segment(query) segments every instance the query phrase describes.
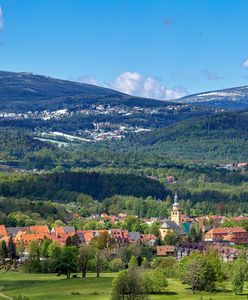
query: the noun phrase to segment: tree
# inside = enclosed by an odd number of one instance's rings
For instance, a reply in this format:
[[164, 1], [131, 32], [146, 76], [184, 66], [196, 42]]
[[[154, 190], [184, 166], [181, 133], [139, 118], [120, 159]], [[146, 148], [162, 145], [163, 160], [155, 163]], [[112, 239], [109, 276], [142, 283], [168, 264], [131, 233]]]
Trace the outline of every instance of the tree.
[[11, 260], [12, 258], [12, 260], [17, 258], [16, 247], [12, 236], [10, 236], [8, 244], [8, 255]]
[[41, 257], [46, 258], [49, 256], [48, 253], [48, 248], [52, 241], [50, 239], [46, 238], [42, 241], [41, 248]]
[[58, 274], [58, 276], [63, 275], [67, 275], [65, 276], [69, 279], [71, 275], [72, 272], [76, 272], [77, 271], [78, 261], [77, 252], [77, 247], [73, 246], [65, 246], [62, 250], [60, 255], [59, 257], [55, 262], [55, 270]]
[[224, 275], [222, 269], [221, 262], [217, 251], [213, 249], [209, 249], [211, 250], [206, 251], [205, 255], [212, 268], [214, 277], [214, 280], [220, 283], [224, 281]]
[[41, 255], [41, 248], [40, 241], [38, 240], [33, 240], [29, 243], [28, 247], [29, 253], [29, 258], [33, 260], [39, 260]]
[[166, 278], [165, 271], [161, 269], [156, 269], [145, 273], [145, 278], [147, 282], [147, 288], [149, 293], [159, 293], [163, 292], [168, 285], [167, 279]]
[[0, 240], [0, 258], [3, 263], [5, 259], [6, 258], [8, 257], [8, 251], [6, 243], [3, 239], [1, 242]]
[[159, 229], [161, 225], [160, 222], [153, 222], [151, 225], [150, 229], [149, 227], [149, 233], [154, 235], [158, 237], [159, 235]]
[[87, 267], [89, 260], [93, 258], [94, 254], [94, 249], [89, 245], [82, 245], [79, 249], [79, 261], [82, 274], [82, 277], [86, 277], [87, 269]]
[[183, 282], [188, 284], [191, 285], [192, 291], [193, 293], [198, 290], [212, 290], [214, 287], [215, 278], [213, 269], [211, 265], [208, 261], [207, 256], [206, 258], [203, 254], [194, 253], [189, 256], [182, 259], [179, 265], [180, 275]]
[[124, 271], [120, 271], [114, 279], [113, 281], [112, 300], [135, 299], [139, 299], [141, 300], [146, 299], [147, 292], [147, 288], [146, 283], [144, 279], [144, 277], [140, 270], [137, 270], [137, 268], [132, 268]]
[[189, 239], [191, 242], [196, 242], [197, 240], [197, 234], [196, 230], [194, 226], [192, 226], [190, 230]]
[[20, 240], [19, 242], [18, 240], [17, 249], [17, 250], [19, 257], [22, 257], [25, 251], [25, 245], [23, 241], [24, 240]]
[[180, 240], [178, 235], [174, 232], [169, 232], [164, 238], [164, 243], [167, 245], [171, 245], [176, 246], [178, 244], [179, 240]]
[[241, 259], [238, 259], [234, 264], [233, 266], [232, 281], [233, 290], [237, 296], [238, 293], [242, 293], [245, 279], [246, 279], [247, 268], [247, 264], [245, 260]]
[[137, 266], [137, 260], [135, 256], [133, 254], [129, 262], [129, 266], [133, 267]]
[[56, 259], [60, 256], [62, 249], [61, 245], [57, 241], [53, 241], [48, 247], [47, 252], [48, 252], [48, 256], [52, 259]]
[[98, 277], [100, 277], [100, 273], [102, 268], [105, 256], [103, 250], [95, 249], [94, 257], [94, 261], [96, 273], [97, 278]]
[[76, 201], [81, 207], [86, 207], [90, 205], [90, 203], [94, 202], [93, 201], [93, 198], [91, 196], [84, 194], [81, 193], [77, 196]]
[[90, 243], [93, 246], [99, 249], [111, 248], [115, 242], [115, 240], [109, 236], [108, 232], [107, 231], [105, 232], [100, 233], [100, 235], [92, 239]]
[[129, 262], [131, 258], [132, 254], [128, 247], [122, 247], [122, 249], [121, 247], [117, 253], [117, 257], [121, 258], [124, 264], [125, 264], [125, 267], [127, 270]]
[[110, 268], [112, 272], [117, 272], [124, 269], [124, 265], [123, 261], [119, 258], [115, 258], [111, 260], [110, 263]]
[[79, 246], [81, 243], [80, 237], [76, 234], [74, 234], [71, 238], [71, 242], [72, 246], [74, 246], [79, 247]]

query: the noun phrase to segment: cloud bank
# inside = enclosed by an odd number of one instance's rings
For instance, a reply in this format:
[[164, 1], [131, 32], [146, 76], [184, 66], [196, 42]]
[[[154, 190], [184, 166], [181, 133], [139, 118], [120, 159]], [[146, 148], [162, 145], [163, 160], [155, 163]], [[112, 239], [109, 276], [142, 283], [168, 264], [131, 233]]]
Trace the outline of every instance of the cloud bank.
[[179, 87], [177, 88], [169, 88], [164, 86], [159, 79], [151, 76], [146, 77], [139, 73], [135, 72], [126, 71], [117, 76], [113, 81], [108, 82], [104, 84], [99, 83], [94, 77], [90, 76], [83, 76], [77, 79], [77, 81], [92, 84], [109, 88], [128, 94], [140, 97], [150, 98], [162, 100], [171, 100], [180, 98], [186, 95], [185, 89]]
[[180, 98], [186, 95], [185, 90], [178, 88], [171, 89], [164, 86], [159, 79], [150, 76], [146, 77], [137, 72], [126, 71], [121, 74], [115, 78], [115, 80], [107, 84], [107, 86], [116, 90], [129, 94], [137, 96], [157, 99], [162, 100], [170, 100]]

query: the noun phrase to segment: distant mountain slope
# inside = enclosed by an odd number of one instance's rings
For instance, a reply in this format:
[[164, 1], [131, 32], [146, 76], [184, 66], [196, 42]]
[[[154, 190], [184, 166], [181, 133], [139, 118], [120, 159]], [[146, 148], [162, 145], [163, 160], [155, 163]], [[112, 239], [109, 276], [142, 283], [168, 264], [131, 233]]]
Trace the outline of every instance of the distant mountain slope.
[[89, 103], [92, 102], [105, 103], [106, 101], [114, 103], [128, 103], [132, 104], [139, 103], [139, 105], [150, 105], [155, 106], [166, 105], [165, 102], [151, 99], [142, 98], [131, 96], [109, 89], [88, 84], [74, 82], [28, 73], [19, 73], [0, 71], [0, 110], [19, 111], [53, 109], [60, 109], [66, 106], [83, 104], [85, 101]]
[[236, 110], [237, 109], [243, 109], [248, 108], [248, 86], [244, 86], [242, 87], [238, 87], [208, 92], [191, 95], [182, 98], [175, 101], [177, 101], [183, 103], [187, 103], [195, 105], [201, 105], [213, 107], [232, 109]]
[[129, 141], [133, 145], [151, 151], [163, 153], [175, 158], [194, 159], [198, 159], [202, 160], [207, 159], [223, 161], [247, 161], [248, 153], [248, 113], [243, 111], [244, 112], [238, 112], [222, 113], [206, 117], [194, 118], [188, 119], [162, 129], [153, 130], [153, 132], [139, 135], [134, 135]]

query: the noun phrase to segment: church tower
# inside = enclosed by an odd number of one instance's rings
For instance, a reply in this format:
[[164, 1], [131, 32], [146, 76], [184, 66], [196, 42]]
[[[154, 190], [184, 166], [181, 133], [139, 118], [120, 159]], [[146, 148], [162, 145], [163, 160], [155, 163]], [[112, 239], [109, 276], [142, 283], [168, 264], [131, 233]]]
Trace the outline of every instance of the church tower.
[[175, 194], [174, 201], [171, 213], [171, 221], [173, 221], [179, 226], [181, 226], [181, 213], [178, 201], [178, 197], [177, 192]]

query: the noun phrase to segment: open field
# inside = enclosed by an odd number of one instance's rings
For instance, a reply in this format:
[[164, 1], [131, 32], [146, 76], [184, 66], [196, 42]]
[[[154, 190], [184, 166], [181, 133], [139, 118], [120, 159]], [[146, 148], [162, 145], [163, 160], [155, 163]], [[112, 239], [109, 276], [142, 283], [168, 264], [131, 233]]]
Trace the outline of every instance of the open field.
[[[0, 274], [0, 284], [2, 288], [0, 295], [0, 299], [12, 299], [12, 297], [20, 295], [30, 297], [30, 300], [53, 300], [57, 299], [62, 300], [66, 299], [85, 300], [83, 299], [105, 300], [110, 299], [112, 286], [111, 284], [114, 274], [103, 274], [101, 278], [96, 278], [94, 274], [90, 274], [87, 279], [77, 278], [68, 280], [63, 277], [58, 277], [54, 274], [28, 274], [9, 272]], [[149, 299], [168, 299], [175, 300], [179, 299], [186, 300], [217, 300], [221, 299], [225, 300], [240, 299], [248, 299], [248, 290], [246, 289], [243, 295], [235, 296], [230, 290], [225, 292], [218, 292], [210, 294], [204, 292], [193, 295], [187, 285], [182, 285], [179, 281], [175, 280], [169, 279], [168, 293], [161, 295], [151, 295]]]

